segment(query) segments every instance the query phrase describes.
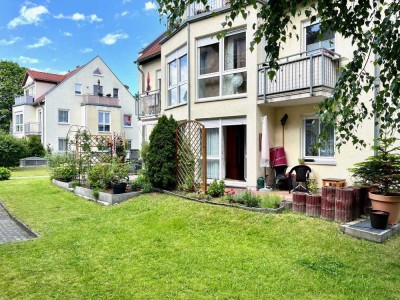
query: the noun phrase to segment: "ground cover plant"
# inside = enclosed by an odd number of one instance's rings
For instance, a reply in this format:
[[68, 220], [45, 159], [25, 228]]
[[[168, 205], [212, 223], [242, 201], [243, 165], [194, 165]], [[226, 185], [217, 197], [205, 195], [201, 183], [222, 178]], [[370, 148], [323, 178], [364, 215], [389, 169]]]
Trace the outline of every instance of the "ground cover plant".
[[218, 298], [227, 299], [311, 299], [397, 299], [400, 280], [400, 267], [398, 256], [400, 237], [394, 237], [384, 244], [376, 244], [344, 236], [337, 231], [337, 224], [290, 213], [274, 215], [268, 215], [192, 202], [175, 197], [161, 194], [146, 194], [116, 206], [104, 207], [92, 202], [83, 201], [78, 197], [51, 184], [47, 177], [0, 182], [0, 198], [13, 213], [42, 236], [27, 242], [0, 245], [0, 290], [2, 299], [51, 299], [55, 298], [74, 299], [163, 299], [167, 298], [180, 299]]

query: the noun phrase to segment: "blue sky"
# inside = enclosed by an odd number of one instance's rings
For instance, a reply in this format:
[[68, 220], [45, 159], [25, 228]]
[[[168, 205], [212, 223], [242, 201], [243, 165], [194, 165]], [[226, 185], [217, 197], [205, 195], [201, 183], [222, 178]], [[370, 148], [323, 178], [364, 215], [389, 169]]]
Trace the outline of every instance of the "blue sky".
[[84, 64], [97, 55], [101, 57], [121, 80], [125, 84], [129, 85], [132, 93], [136, 92], [138, 88], [136, 64], [132, 63], [137, 59], [139, 51], [164, 31], [165, 27], [159, 20], [159, 16], [155, 2], [140, 0], [38, 0], [34, 1], [0, 0], [0, 60], [12, 60], [24, 67], [52, 73], [58, 73], [62, 74], [73, 69], [78, 65]]

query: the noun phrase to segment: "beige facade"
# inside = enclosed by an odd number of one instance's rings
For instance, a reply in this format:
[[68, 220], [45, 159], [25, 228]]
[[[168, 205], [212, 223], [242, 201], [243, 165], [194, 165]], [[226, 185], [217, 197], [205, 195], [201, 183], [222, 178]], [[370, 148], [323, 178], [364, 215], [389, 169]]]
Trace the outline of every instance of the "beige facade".
[[[254, 188], [258, 177], [264, 175], [265, 169], [260, 167], [260, 151], [261, 117], [268, 116], [269, 147], [284, 147], [289, 168], [298, 165], [298, 158], [305, 158], [320, 188], [322, 179], [331, 177], [346, 179], [348, 185], [353, 184], [348, 169], [355, 163], [372, 154], [368, 147], [362, 150], [355, 149], [351, 144], [342, 146], [339, 153], [334, 144], [333, 130], [328, 143], [317, 150], [315, 138], [323, 127], [315, 117], [316, 107], [321, 100], [330, 95], [337, 78], [338, 68], [352, 59], [353, 48], [350, 42], [337, 34], [327, 34], [327, 40], [319, 41], [312, 40], [312, 35], [318, 28], [318, 22], [311, 24], [304, 14], [295, 17], [293, 23], [296, 27], [299, 40], [294, 37], [285, 44], [281, 53], [282, 61], [281, 68], [273, 82], [264, 78], [264, 70], [263, 64], [265, 60], [264, 43], [258, 44], [252, 53], [249, 49], [253, 34], [252, 24], [257, 23], [255, 10], [249, 6], [250, 13], [247, 20], [236, 19], [226, 38], [219, 41], [213, 37], [221, 30], [221, 23], [225, 21], [225, 15], [230, 9], [219, 9], [216, 16], [195, 14], [186, 19], [180, 28], [170, 36], [161, 40], [159, 56], [141, 61], [140, 55], [137, 63], [145, 76], [161, 68], [161, 114], [172, 115], [177, 121], [198, 120], [206, 126], [208, 132], [208, 143], [215, 144], [218, 150], [208, 148], [208, 177], [224, 179], [228, 185]], [[358, 134], [372, 144], [374, 136], [373, 120], [367, 120]], [[188, 97], [174, 102], [171, 95], [180, 85], [187, 86]], [[240, 46], [245, 36], [245, 63], [240, 62], [242, 50]], [[245, 81], [245, 86], [233, 87], [234, 80]], [[187, 71], [187, 81], [179, 79], [180, 72]], [[213, 54], [219, 61], [219, 69], [211, 62]], [[286, 113], [288, 117], [286, 124], [282, 126], [280, 121]], [[170, 79], [178, 67], [178, 79]], [[219, 95], [214, 88], [219, 77]], [[230, 66], [232, 58], [235, 64], [242, 63], [240, 67]], [[364, 95], [366, 100], [372, 98], [372, 94]], [[188, 63], [180, 68], [184, 62], [184, 54]], [[140, 75], [139, 82], [147, 80]], [[147, 120], [142, 117], [143, 128]], [[271, 168], [266, 172], [272, 176]], [[235, 48], [233, 53], [231, 39]], [[240, 73], [239, 79], [233, 77]]]
[[[127, 88], [122, 84], [101, 58], [97, 56], [85, 65], [67, 75], [58, 83], [48, 83], [37, 80], [28, 76], [24, 89], [34, 92], [29, 97], [25, 96], [19, 97], [13, 108], [13, 132], [15, 136], [21, 137], [33, 134], [41, 136], [43, 145], [50, 147], [55, 152], [64, 151], [66, 146], [65, 140], [70, 128], [74, 125], [87, 127], [91, 134], [110, 134], [114, 132], [124, 135], [126, 140], [130, 142], [130, 149], [139, 149], [139, 134], [135, 116], [135, 102], [134, 98]], [[16, 128], [16, 116], [21, 110], [23, 114], [23, 130], [18, 132]], [[36, 131], [29, 132], [29, 128], [34, 126], [38, 127]]]

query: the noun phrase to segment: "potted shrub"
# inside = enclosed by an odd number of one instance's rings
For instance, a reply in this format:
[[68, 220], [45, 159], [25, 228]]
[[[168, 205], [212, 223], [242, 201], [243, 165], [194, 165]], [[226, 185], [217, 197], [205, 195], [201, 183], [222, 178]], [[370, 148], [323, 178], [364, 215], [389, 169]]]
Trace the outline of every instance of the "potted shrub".
[[128, 171], [130, 166], [126, 163], [114, 162], [112, 166], [111, 185], [113, 192], [113, 194], [120, 194], [125, 192], [127, 184], [129, 181], [129, 175]]
[[365, 161], [355, 164], [353, 168], [349, 169], [355, 178], [360, 180], [363, 184], [371, 185], [375, 187], [374, 191], [369, 192], [369, 198], [370, 198], [373, 210], [379, 210], [389, 212], [388, 224], [395, 224], [399, 221], [400, 215], [400, 147], [393, 145], [396, 143], [397, 139], [393, 137], [386, 137], [386, 134], [384, 137], [376, 139], [378, 143], [371, 148], [376, 151], [376, 155], [367, 158]]

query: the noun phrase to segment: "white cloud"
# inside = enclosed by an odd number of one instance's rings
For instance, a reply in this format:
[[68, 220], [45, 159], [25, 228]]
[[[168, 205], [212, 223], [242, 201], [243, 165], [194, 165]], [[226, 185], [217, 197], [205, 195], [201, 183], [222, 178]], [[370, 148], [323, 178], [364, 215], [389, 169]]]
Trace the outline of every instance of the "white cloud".
[[85, 16], [84, 14], [80, 13], [75, 13], [72, 15], [65, 15], [61, 13], [57, 15], [54, 15], [54, 18], [59, 19], [66, 19], [76, 21], [83, 21], [87, 20], [91, 23], [97, 22], [101, 22], [104, 20], [95, 14], [93, 14]]
[[88, 16], [90, 24], [91, 23], [98, 22], [102, 22], [103, 20], [104, 19], [100, 18], [95, 14], [90, 14], [92, 15]]
[[123, 0], [122, 3], [125, 4], [131, 2], [133, 0]]
[[45, 37], [40, 38], [35, 44], [28, 45], [27, 48], [29, 49], [42, 47], [46, 45], [51, 44], [52, 42], [51, 40]]
[[128, 13], [128, 11], [124, 11], [120, 14], [122, 17], [127, 15]]
[[130, 36], [128, 34], [122, 33], [117, 33], [113, 34], [109, 33], [100, 40], [101, 43], [108, 45], [112, 45], [116, 43], [119, 39], [126, 39]]
[[0, 45], [2, 46], [6, 46], [11, 45], [15, 43], [22, 38], [18, 37], [13, 37], [15, 38], [11, 38], [10, 40], [2, 39], [0, 39]]
[[93, 51], [93, 49], [91, 48], [83, 48], [85, 49], [80, 49], [80, 52], [83, 53], [89, 53]]
[[70, 37], [73, 35], [71, 32], [63, 32], [64, 37], [65, 36]]
[[39, 62], [39, 60], [35, 58], [32, 58], [23, 56], [19, 56], [18, 60], [22, 63], [25, 64], [35, 64]]
[[70, 18], [75, 21], [84, 21], [86, 18], [84, 14], [78, 13], [74, 13]]
[[149, 1], [145, 3], [145, 7], [144, 9], [148, 11], [149, 10], [155, 10], [157, 8], [155, 4], [153, 3], [155, 2]]
[[20, 15], [9, 22], [7, 26], [9, 28], [15, 28], [15, 27], [20, 25], [37, 24], [42, 20], [41, 17], [43, 15], [49, 13], [48, 9], [44, 6], [37, 6], [28, 8], [25, 4], [20, 10]]

